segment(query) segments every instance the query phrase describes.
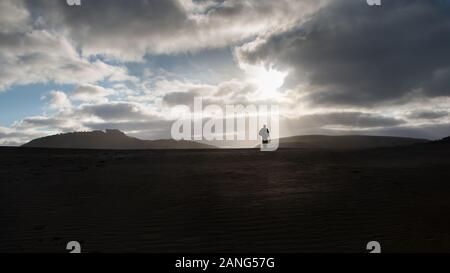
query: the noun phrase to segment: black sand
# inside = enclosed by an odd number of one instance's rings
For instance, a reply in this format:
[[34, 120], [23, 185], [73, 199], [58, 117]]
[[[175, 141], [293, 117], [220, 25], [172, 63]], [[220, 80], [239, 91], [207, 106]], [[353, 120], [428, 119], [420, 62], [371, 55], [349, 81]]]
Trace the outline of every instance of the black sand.
[[283, 150], [273, 153], [262, 153], [257, 150], [113, 151], [65, 150], [0, 148], [0, 252], [66, 252], [65, 247], [68, 241], [76, 240], [81, 242], [85, 252], [365, 252], [366, 242], [374, 240], [381, 242], [383, 252], [450, 252], [450, 151], [447, 146], [420, 145], [416, 147], [376, 149], [365, 151], [342, 152], [303, 150]]

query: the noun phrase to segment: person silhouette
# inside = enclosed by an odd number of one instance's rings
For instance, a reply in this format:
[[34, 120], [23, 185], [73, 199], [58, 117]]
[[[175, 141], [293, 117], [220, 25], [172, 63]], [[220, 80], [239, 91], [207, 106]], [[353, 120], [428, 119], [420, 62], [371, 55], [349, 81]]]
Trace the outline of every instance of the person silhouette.
[[259, 132], [259, 136], [261, 136], [262, 140], [262, 144], [265, 145], [269, 143], [270, 136], [270, 132], [266, 125], [264, 125], [262, 129]]

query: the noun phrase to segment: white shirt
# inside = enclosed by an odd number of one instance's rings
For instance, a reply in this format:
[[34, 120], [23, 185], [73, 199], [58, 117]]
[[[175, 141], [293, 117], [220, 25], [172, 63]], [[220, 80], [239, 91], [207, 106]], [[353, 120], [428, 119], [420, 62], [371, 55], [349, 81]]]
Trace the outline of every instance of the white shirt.
[[268, 128], [262, 128], [259, 133], [259, 134], [262, 138], [263, 141], [267, 141], [269, 139], [270, 135]]

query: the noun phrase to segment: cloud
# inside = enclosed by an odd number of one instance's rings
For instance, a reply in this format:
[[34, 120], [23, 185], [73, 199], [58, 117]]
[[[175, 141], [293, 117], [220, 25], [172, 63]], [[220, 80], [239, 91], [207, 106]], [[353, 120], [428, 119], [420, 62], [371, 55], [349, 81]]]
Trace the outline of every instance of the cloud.
[[[30, 10], [23, 0], [7, 0], [1, 2], [0, 7], [0, 91], [4, 91], [14, 85], [25, 85], [41, 83], [73, 84], [94, 83], [102, 80], [117, 81], [135, 81], [136, 79], [128, 74], [126, 67], [122, 65], [112, 65], [100, 59], [81, 55], [74, 42], [65, 32], [47, 28], [43, 22], [43, 14], [36, 14], [36, 10]], [[65, 1], [57, 1], [62, 4]]]
[[192, 1], [182, 0], [141, 0], [132, 2], [124, 0], [84, 0], [81, 8], [70, 7], [63, 1], [44, 0], [38, 1], [26, 0], [29, 9], [34, 11], [42, 20], [42, 24], [48, 29], [63, 31], [82, 48], [85, 56], [101, 54], [116, 59], [132, 61], [141, 60], [144, 55], [148, 53], [154, 54], [187, 52], [207, 48], [214, 48], [227, 46], [271, 29], [297, 20], [304, 15], [318, 7], [322, 1], [312, 0], [303, 1], [285, 0], [249, 0], [245, 1], [229, 0]]
[[63, 110], [70, 109], [72, 106], [71, 102], [67, 95], [64, 92], [60, 91], [53, 91], [49, 92], [48, 97], [50, 98], [49, 103], [49, 107], [50, 109]]
[[22, 144], [30, 140], [31, 139], [43, 136], [43, 134], [44, 133], [31, 130], [20, 130], [2, 127], [0, 127], [0, 146], [17, 146]]
[[63, 128], [67, 126], [67, 121], [62, 118], [56, 117], [37, 116], [33, 117], [29, 117], [24, 119], [20, 122], [15, 124], [14, 128], [17, 129], [32, 129], [59, 128]]
[[360, 1], [344, 0], [334, 1], [311, 16], [310, 20], [284, 31], [276, 32], [271, 35], [257, 39], [239, 48], [235, 54], [240, 62], [254, 64], [263, 63], [267, 65], [272, 64], [275, 68], [290, 72], [285, 86], [294, 87], [299, 84], [308, 85], [310, 91], [307, 98], [314, 105], [364, 106], [369, 107], [395, 102], [404, 103], [401, 99], [409, 95], [434, 97], [450, 95], [450, 66], [447, 62], [450, 58], [450, 27], [449, 6], [442, 1], [426, 1], [412, 0], [386, 1], [381, 8], [374, 8], [364, 4]]
[[52, 82], [60, 84], [71, 84], [94, 83], [102, 80], [109, 79], [112, 81], [121, 80], [132, 80], [133, 78], [129, 76], [126, 68], [122, 66], [116, 66], [110, 65], [100, 60], [89, 60], [79, 55], [67, 39], [44, 30], [36, 30], [26, 33], [0, 33], [0, 91], [8, 88], [14, 85], [23, 85]]
[[97, 103], [107, 102], [107, 97], [112, 95], [116, 93], [113, 90], [104, 88], [103, 87], [89, 84], [79, 86], [70, 94], [70, 98], [77, 101], [88, 102], [99, 102]]
[[183, 105], [191, 105], [194, 101], [196, 95], [195, 93], [185, 92], [175, 92], [167, 94], [163, 97], [163, 101], [170, 106]]
[[408, 115], [409, 118], [414, 119], [422, 119], [429, 120], [438, 119], [449, 116], [449, 113], [445, 111], [414, 111]]
[[101, 119], [105, 121], [123, 121], [144, 120], [152, 117], [151, 113], [145, 109], [144, 105], [138, 103], [126, 102], [109, 102], [109, 103], [82, 105], [77, 111], [77, 115], [84, 115], [93, 116]]
[[11, 0], [4, 0], [0, 2], [0, 33], [8, 32], [25, 31], [29, 29], [30, 17], [29, 11], [25, 7], [23, 1]]
[[321, 128], [326, 127], [345, 128], [366, 129], [366, 128], [389, 127], [396, 126], [407, 123], [402, 120], [389, 117], [381, 116], [377, 114], [356, 112], [333, 112], [331, 113], [324, 113], [307, 115], [301, 116], [296, 120], [300, 128]]

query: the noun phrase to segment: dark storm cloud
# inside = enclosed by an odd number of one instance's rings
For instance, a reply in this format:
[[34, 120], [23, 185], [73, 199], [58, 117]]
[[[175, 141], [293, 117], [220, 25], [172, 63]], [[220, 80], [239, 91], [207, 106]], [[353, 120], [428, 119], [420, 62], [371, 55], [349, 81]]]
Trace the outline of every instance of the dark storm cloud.
[[[103, 35], [107, 36], [116, 33], [132, 35], [144, 34], [156, 30], [162, 32], [169, 30], [173, 31], [184, 24], [186, 17], [177, 1], [171, 0], [136, 0], [132, 1], [126, 0], [83, 0], [81, 7], [75, 7], [67, 5], [66, 1], [42, 0], [38, 1], [30, 0], [25, 0], [30, 9], [36, 16], [44, 15], [47, 17], [42, 19], [52, 27], [56, 27], [56, 23], [64, 23], [73, 30], [88, 31], [94, 34]], [[129, 26], [131, 25], [134, 26], [131, 32]]]
[[78, 115], [92, 115], [100, 118], [105, 120], [112, 121], [134, 120], [147, 119], [152, 116], [147, 115], [140, 105], [134, 103], [124, 102], [119, 102], [117, 103], [105, 103], [93, 105], [86, 105], [81, 107], [78, 111]]
[[246, 45], [238, 51], [238, 56], [241, 60], [252, 63], [264, 62], [273, 64], [280, 69], [291, 71], [286, 84], [308, 83], [315, 91], [311, 93], [309, 98], [315, 103], [345, 105], [374, 105], [388, 101], [393, 102], [415, 91], [427, 96], [450, 96], [450, 7], [443, 1], [400, 0], [394, 1], [384, 1], [381, 7], [374, 8], [366, 5], [365, 1], [343, 0], [333, 2], [313, 15], [309, 21], [288, 31], [274, 34], [265, 40]]
[[[214, 4], [212, 6], [211, 4], [207, 10], [207, 14], [213, 16], [234, 19], [245, 15], [250, 16], [249, 12], [258, 13], [262, 17], [266, 15], [272, 16], [274, 12], [283, 13], [289, 14], [289, 7], [292, 7], [290, 2], [295, 2], [293, 1], [279, 1], [275, 4], [273, 0], [241, 1], [237, 0], [222, 0], [220, 1], [209, 1]], [[302, 2], [312, 2], [307, 0]]]
[[[124, 60], [141, 60], [146, 53], [174, 53], [190, 51], [213, 47], [223, 47], [264, 31], [282, 22], [294, 20], [313, 7], [319, 5], [310, 0], [301, 2], [289, 0], [281, 0], [276, 2], [267, 0], [238, 1], [234, 0], [218, 1], [158, 0], [83, 0], [81, 7], [68, 6], [65, 1], [44, 0], [38, 1], [24, 0], [33, 14], [40, 27], [66, 33], [80, 46], [84, 54], [91, 55], [101, 54]], [[297, 9], [301, 5], [303, 9]]]
[[55, 118], [47, 117], [28, 117], [30, 118], [26, 118], [20, 122], [19, 126], [23, 128], [35, 128], [50, 127], [57, 128], [62, 126], [65, 122], [65, 120], [60, 118], [54, 117]]
[[306, 115], [290, 121], [296, 124], [294, 127], [307, 128], [318, 128], [328, 126], [339, 126], [352, 127], [361, 129], [365, 128], [388, 127], [397, 126], [406, 123], [403, 120], [366, 113], [354, 112], [332, 112], [334, 113], [329, 113]]
[[[140, 58], [145, 50], [144, 37], [155, 39], [154, 44], [158, 43], [157, 39], [167, 40], [180, 34], [187, 21], [186, 15], [176, 1], [166, 0], [84, 0], [81, 7], [72, 7], [67, 5], [65, 1], [44, 0], [38, 1], [29, 0], [27, 2], [32, 12], [41, 17], [45, 24], [45, 28], [54, 29], [68, 30], [71, 36], [79, 45], [83, 45], [87, 51], [110, 54], [116, 54], [124, 58]], [[132, 47], [138, 52], [134, 53], [126, 51], [126, 47]]]
[[449, 116], [449, 113], [445, 111], [414, 111], [407, 117], [414, 119], [429, 119], [427, 120], [437, 119]]
[[163, 97], [163, 101], [168, 105], [170, 106], [183, 105], [191, 105], [193, 102], [196, 95], [197, 94], [186, 92], [176, 92], [167, 94]]

